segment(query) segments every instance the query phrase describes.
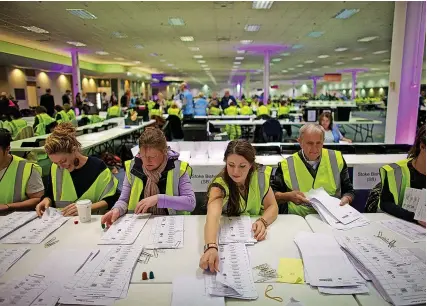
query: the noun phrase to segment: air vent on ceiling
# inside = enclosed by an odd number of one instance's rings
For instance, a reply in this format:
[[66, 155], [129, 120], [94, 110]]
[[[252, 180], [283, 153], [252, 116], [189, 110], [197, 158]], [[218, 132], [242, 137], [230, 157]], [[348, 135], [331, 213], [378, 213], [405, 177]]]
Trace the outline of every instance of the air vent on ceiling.
[[217, 40], [219, 42], [229, 42], [230, 40], [230, 38], [228, 37], [217, 37], [216, 41]]
[[233, 2], [231, 1], [215, 1], [214, 4], [214, 8], [217, 9], [229, 8], [233, 8]]

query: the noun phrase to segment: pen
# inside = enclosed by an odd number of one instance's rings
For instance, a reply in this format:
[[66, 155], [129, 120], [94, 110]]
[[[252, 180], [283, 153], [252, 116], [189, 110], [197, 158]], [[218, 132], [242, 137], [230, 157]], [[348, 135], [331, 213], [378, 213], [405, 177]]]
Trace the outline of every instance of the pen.
[[77, 270], [75, 273], [76, 274], [78, 273], [87, 262], [89, 259], [93, 254], [93, 252], [91, 252], [87, 258], [83, 263]]

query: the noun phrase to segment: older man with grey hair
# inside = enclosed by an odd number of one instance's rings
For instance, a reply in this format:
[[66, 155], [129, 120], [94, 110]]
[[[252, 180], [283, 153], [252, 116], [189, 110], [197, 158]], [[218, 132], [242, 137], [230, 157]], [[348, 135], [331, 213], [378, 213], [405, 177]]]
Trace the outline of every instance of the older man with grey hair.
[[302, 150], [286, 158], [279, 164], [272, 183], [272, 187], [279, 205], [279, 211], [282, 213], [286, 212], [286, 206], [288, 213], [303, 216], [317, 212], [310, 205], [308, 199], [304, 197], [304, 192], [322, 187], [330, 195], [341, 199], [341, 205], [350, 204], [354, 198], [354, 190], [349, 175], [346, 163], [340, 152], [323, 148], [325, 132], [322, 126], [316, 123], [308, 123], [300, 128], [298, 141]]

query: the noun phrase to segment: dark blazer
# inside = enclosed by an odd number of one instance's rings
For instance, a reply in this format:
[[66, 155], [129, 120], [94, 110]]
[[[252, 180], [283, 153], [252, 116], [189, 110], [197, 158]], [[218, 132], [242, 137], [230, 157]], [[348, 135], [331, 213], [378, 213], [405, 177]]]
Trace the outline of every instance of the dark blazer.
[[45, 93], [47, 94], [42, 95], [40, 99], [40, 106], [44, 106], [46, 109], [49, 116], [53, 117], [55, 111], [54, 108], [55, 105], [54, 98], [51, 94]]

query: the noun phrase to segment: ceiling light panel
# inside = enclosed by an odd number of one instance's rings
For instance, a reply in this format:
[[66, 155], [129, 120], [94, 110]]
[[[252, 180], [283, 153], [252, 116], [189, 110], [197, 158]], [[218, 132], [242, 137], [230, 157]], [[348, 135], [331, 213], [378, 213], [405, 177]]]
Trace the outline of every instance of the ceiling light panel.
[[235, 57], [235, 60], [242, 60], [245, 58], [243, 57]]
[[348, 48], [343, 47], [339, 47], [334, 50], [334, 51], [338, 52], [342, 52], [348, 50]]
[[345, 63], [342, 62], [336, 62], [336, 65], [341, 65]]
[[189, 47], [189, 50], [195, 52], [200, 50], [200, 48], [198, 47]]
[[373, 52], [373, 54], [378, 55], [379, 54], [383, 54], [389, 52], [388, 50], [379, 50], [381, 51], [377, 51]]
[[327, 58], [330, 56], [328, 55], [319, 55], [318, 58], [322, 59]]
[[116, 57], [118, 58], [114, 58], [115, 60], [122, 61], [125, 59], [121, 57]]
[[297, 45], [293, 45], [292, 48], [293, 49], [299, 49], [303, 47], [303, 45], [299, 44], [295, 44]]
[[279, 58], [275, 58], [271, 60], [274, 62], [279, 62], [283, 59]]
[[342, 10], [336, 14], [333, 18], [340, 19], [347, 19], [349, 18], [360, 11], [360, 9], [344, 9]]
[[204, 57], [201, 55], [194, 55], [193, 58], [198, 59], [200, 59]]
[[364, 58], [362, 57], [353, 57], [355, 58], [351, 58], [356, 61], [357, 60], [361, 60]]
[[244, 54], [247, 52], [244, 50], [237, 50], [237, 54]]
[[77, 47], [83, 47], [87, 45], [81, 42], [69, 41], [67, 41], [67, 44], [73, 45]]
[[252, 32], [256, 32], [260, 30], [260, 25], [254, 24], [247, 24], [249, 25], [245, 25], [245, 31]]
[[255, 9], [270, 9], [274, 2], [275, 1], [253, 1], [252, 4], [252, 8]]
[[29, 31], [39, 34], [46, 34], [50, 33], [48, 31], [38, 27], [34, 26], [20, 26], [23, 28]]
[[82, 19], [97, 19], [97, 17], [93, 14], [83, 9], [66, 9], [69, 13]]
[[291, 54], [289, 53], [282, 53], [279, 55], [284, 56], [288, 56]]
[[172, 17], [171, 19], [170, 17], [168, 21], [169, 25], [176, 26], [184, 26], [185, 24], [184, 20], [181, 18], [176, 17]]
[[367, 36], [369, 37], [364, 37], [357, 40], [359, 42], [369, 42], [374, 40], [378, 38], [378, 36]]
[[125, 34], [118, 31], [116, 31], [112, 33], [113, 37], [118, 38], [125, 38], [129, 37]]
[[300, 64], [295, 67], [301, 68], [305, 66], [301, 64]]
[[254, 41], [252, 40], [241, 40], [241, 42], [240, 40], [241, 44], [250, 44]]
[[95, 53], [98, 55], [108, 55], [109, 53], [105, 51], [96, 51]]
[[181, 36], [180, 39], [181, 41], [186, 42], [190, 42], [194, 41], [194, 37], [192, 36]]
[[135, 48], [138, 49], [143, 49], [144, 47], [143, 46], [138, 44], [139, 45], [135, 45]]
[[207, 62], [204, 60], [198, 60], [197, 62], [203, 64]]
[[313, 60], [309, 60], [305, 61], [306, 64], [310, 64], [316, 62]]
[[312, 31], [314, 32], [310, 32], [308, 35], [308, 37], [315, 38], [321, 37], [325, 32], [317, 31]]

